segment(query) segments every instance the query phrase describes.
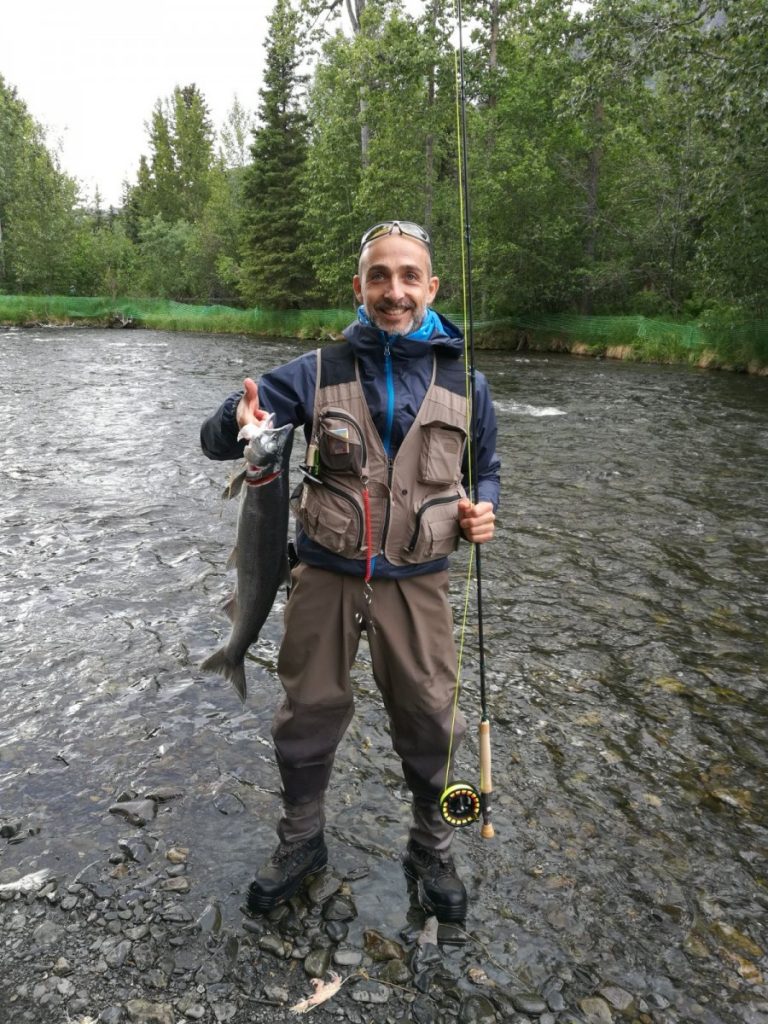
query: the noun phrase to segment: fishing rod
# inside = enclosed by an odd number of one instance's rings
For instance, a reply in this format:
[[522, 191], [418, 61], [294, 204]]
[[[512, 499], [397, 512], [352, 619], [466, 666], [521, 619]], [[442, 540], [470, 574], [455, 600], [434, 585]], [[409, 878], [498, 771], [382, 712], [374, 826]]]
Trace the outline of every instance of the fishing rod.
[[[469, 198], [462, 4], [460, 0], [455, 0], [458, 35], [457, 60], [457, 125], [460, 185], [459, 190], [460, 212], [464, 236], [462, 248], [462, 280], [464, 292], [466, 361], [468, 366], [471, 420], [469, 461], [470, 487], [474, 503], [478, 502], [477, 437], [477, 395], [473, 323], [471, 236]], [[481, 832], [482, 838], [491, 838], [495, 835], [491, 817], [492, 776], [491, 765], [490, 722], [487, 706], [484, 645], [481, 556], [480, 545], [476, 543], [474, 548], [479, 656], [478, 662], [480, 690], [481, 719], [478, 727], [480, 770], [480, 791], [469, 782], [457, 782], [446, 786], [440, 798], [440, 809], [444, 820], [455, 827], [464, 827], [483, 817]]]

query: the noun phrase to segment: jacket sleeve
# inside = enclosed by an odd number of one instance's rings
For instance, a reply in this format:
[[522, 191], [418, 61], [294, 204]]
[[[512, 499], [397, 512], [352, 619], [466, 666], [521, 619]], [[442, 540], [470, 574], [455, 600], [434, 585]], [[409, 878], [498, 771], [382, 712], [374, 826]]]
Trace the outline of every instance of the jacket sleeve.
[[242, 455], [245, 442], [237, 440], [238, 428], [236, 418], [236, 409], [243, 392], [239, 391], [230, 395], [216, 411], [203, 422], [201, 429], [200, 439], [203, 452], [208, 458], [216, 460], [239, 459]]
[[[471, 439], [477, 444], [475, 452], [477, 471], [476, 489], [477, 501], [488, 501], [492, 503], [495, 512], [498, 508], [500, 497], [500, 483], [501, 463], [496, 449], [497, 439], [497, 424], [492, 400], [486, 379], [481, 373], [476, 372], [476, 438]], [[468, 467], [465, 463], [464, 482], [465, 488], [469, 488], [469, 476]]]
[[[275, 415], [274, 425], [278, 427], [291, 423], [296, 426], [305, 425], [305, 430], [311, 427], [313, 413], [317, 359], [314, 352], [309, 352], [278, 368], [263, 375], [258, 382], [259, 402], [261, 408]], [[230, 394], [216, 411], [202, 423], [200, 439], [203, 452], [208, 458], [216, 460], [238, 459], [242, 457], [245, 441], [237, 441], [236, 410], [243, 390]]]

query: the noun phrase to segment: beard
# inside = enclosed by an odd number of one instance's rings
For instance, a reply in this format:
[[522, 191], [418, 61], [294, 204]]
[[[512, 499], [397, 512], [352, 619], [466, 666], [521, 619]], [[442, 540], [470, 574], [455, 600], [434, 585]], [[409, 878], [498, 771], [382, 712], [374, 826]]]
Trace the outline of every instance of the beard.
[[379, 318], [378, 313], [386, 314], [399, 313], [403, 315], [410, 315], [411, 319], [404, 329], [399, 331], [399, 335], [408, 335], [421, 326], [426, 315], [426, 306], [418, 306], [412, 303], [392, 304], [380, 301], [372, 310], [366, 310], [369, 318], [374, 325], [385, 332], [389, 332], [391, 326]]

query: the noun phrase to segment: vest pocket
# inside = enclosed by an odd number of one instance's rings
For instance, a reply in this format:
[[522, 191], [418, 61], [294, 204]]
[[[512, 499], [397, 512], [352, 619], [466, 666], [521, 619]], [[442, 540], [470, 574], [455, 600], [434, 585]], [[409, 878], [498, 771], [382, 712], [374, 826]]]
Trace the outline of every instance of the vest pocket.
[[318, 419], [318, 445], [321, 467], [333, 473], [348, 474], [362, 477], [367, 461], [367, 453], [364, 439], [360, 426], [352, 416], [341, 410], [331, 408], [322, 411]]
[[422, 443], [419, 461], [419, 479], [422, 483], [442, 485], [457, 483], [460, 478], [462, 461], [466, 438], [466, 434], [464, 430], [440, 421], [432, 421], [422, 425]]
[[336, 554], [349, 558], [360, 558], [365, 553], [364, 540], [364, 517], [363, 512], [355, 497], [327, 483], [305, 482], [299, 502], [294, 508], [294, 512], [308, 536], [314, 541]]
[[425, 561], [449, 555], [458, 547], [460, 536], [457, 508], [457, 504], [461, 495], [453, 494], [428, 500], [419, 509], [416, 515], [413, 533], [405, 550], [409, 561]]

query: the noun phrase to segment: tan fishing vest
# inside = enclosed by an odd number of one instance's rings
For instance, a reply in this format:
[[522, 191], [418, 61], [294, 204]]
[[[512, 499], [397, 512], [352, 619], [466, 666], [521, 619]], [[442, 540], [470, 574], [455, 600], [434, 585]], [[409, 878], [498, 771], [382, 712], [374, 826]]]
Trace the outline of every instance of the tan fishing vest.
[[459, 538], [457, 503], [466, 494], [462, 486], [462, 461], [467, 439], [467, 411], [466, 380], [463, 361], [433, 354], [432, 380], [419, 410], [394, 459], [389, 460], [368, 409], [351, 346], [344, 344], [317, 351], [317, 378], [312, 436], [307, 452], [303, 486], [293, 502], [293, 510], [309, 538], [344, 558], [361, 559], [382, 554], [395, 566], [441, 559], [457, 549]]

